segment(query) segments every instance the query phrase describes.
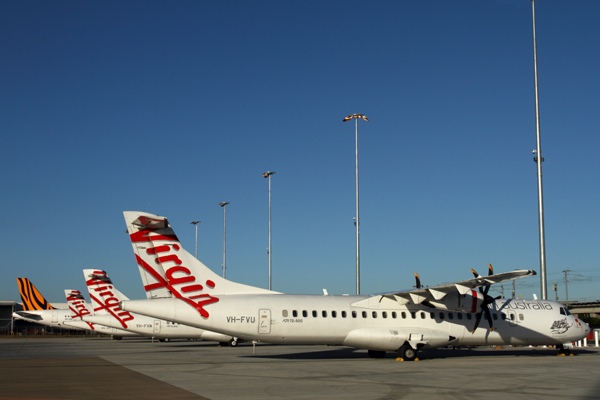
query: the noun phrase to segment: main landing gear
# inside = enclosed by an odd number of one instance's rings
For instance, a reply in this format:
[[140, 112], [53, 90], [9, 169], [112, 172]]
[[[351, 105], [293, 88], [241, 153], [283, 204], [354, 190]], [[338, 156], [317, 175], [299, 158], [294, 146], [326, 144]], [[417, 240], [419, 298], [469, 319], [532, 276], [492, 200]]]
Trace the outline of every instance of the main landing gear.
[[398, 361], [412, 361], [416, 360], [417, 350], [413, 349], [408, 343], [405, 343], [404, 345], [400, 347], [397, 351]]

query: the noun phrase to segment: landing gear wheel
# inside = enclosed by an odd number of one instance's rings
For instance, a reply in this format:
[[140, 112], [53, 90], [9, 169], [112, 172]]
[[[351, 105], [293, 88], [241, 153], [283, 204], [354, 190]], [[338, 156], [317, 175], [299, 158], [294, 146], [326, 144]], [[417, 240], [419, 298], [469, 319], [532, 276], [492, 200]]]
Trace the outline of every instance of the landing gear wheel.
[[409, 344], [405, 344], [399, 348], [397, 352], [399, 358], [401, 358], [405, 360], [406, 361], [414, 361], [416, 357], [417, 353], [417, 350], [413, 349]]
[[384, 358], [386, 355], [386, 351], [368, 350], [368, 356], [371, 358]]
[[166, 338], [165, 337], [164, 342], [170, 342], [170, 338]]
[[238, 346], [238, 342], [237, 338], [232, 338], [229, 342], [229, 346], [232, 347], [236, 347]]
[[557, 347], [559, 351], [558, 350], [558, 355], [563, 356], [570, 356], [571, 354], [571, 350], [567, 348], [566, 350], [563, 345], [558, 345]]
[[113, 340], [120, 340], [123, 338], [120, 336], [113, 336], [113, 338], [112, 336]]

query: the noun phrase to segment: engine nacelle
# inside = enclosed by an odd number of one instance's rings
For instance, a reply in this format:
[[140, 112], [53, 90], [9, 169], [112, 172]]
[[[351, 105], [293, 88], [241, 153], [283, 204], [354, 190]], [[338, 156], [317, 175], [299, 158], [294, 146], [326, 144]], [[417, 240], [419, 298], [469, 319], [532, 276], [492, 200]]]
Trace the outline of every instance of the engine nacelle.
[[440, 300], [432, 300], [428, 302], [437, 308], [452, 311], [471, 313], [475, 313], [479, 311], [484, 300], [484, 295], [478, 291], [472, 289], [464, 295], [456, 291], [449, 293]]

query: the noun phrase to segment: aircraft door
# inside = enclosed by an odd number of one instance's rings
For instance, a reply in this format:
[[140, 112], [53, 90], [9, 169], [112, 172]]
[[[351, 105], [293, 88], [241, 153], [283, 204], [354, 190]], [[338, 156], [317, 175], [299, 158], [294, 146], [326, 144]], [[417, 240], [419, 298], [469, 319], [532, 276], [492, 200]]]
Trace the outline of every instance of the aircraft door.
[[517, 315], [515, 311], [507, 311], [507, 321], [509, 322], [509, 326], [513, 327], [517, 325]]
[[160, 333], [161, 327], [161, 321], [159, 320], [154, 320], [153, 331], [154, 334]]
[[58, 323], [58, 311], [54, 310], [52, 312], [52, 321], [50, 322], [57, 323]]
[[259, 324], [258, 333], [265, 334], [266, 334], [270, 333], [271, 321], [271, 311], [266, 309], [263, 309], [259, 310]]

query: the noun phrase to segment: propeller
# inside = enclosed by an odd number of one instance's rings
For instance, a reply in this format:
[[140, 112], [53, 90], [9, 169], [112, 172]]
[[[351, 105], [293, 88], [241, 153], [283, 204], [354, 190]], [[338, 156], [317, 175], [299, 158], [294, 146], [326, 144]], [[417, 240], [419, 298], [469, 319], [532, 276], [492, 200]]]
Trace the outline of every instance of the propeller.
[[[494, 298], [488, 295], [488, 292], [491, 286], [488, 282], [485, 286], [479, 287], [479, 292], [483, 294], [483, 301], [481, 305], [481, 311], [476, 315], [476, 320], [472, 334], [475, 332], [479, 325], [484, 311], [489, 322], [490, 327], [490, 331], [493, 331], [493, 326], [492, 317], [488, 307], [488, 305], [493, 303], [493, 302], [501, 297], [500, 295]], [[493, 269], [491, 264], [489, 264], [488, 276], [493, 275]], [[479, 278], [480, 276], [476, 271], [472, 269], [472, 271], [476, 278]]]

